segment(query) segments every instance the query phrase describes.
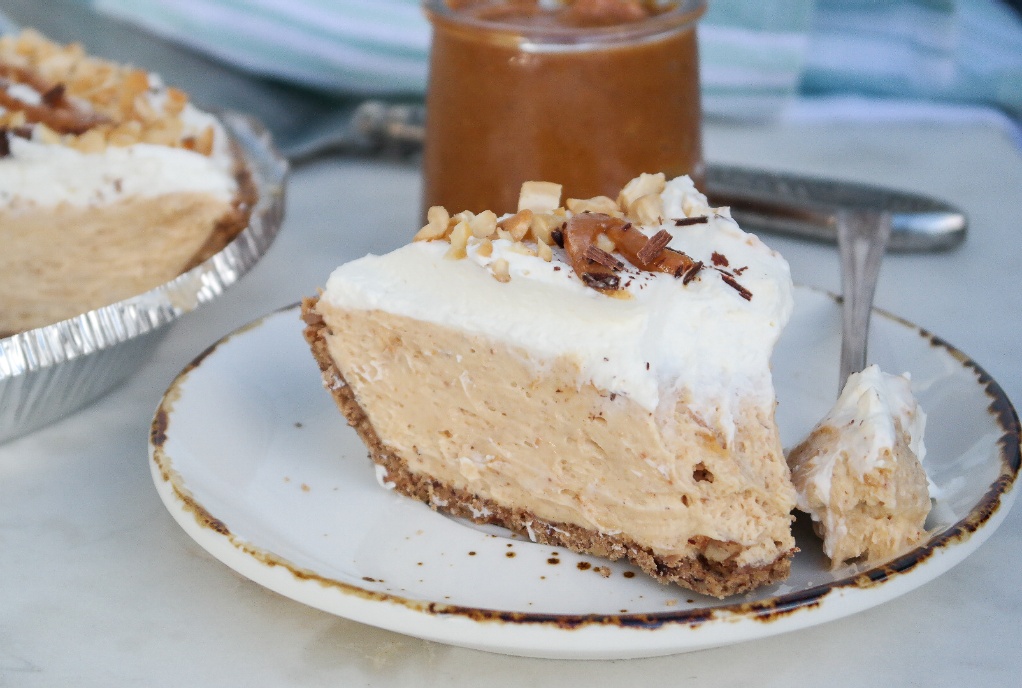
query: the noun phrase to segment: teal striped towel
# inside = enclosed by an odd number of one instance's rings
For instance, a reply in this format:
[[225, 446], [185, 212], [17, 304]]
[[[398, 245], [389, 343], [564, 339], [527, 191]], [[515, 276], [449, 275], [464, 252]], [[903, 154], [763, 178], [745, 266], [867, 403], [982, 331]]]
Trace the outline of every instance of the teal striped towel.
[[[994, 105], [1022, 117], [1022, 20], [997, 0], [709, 0], [709, 10], [700, 24], [702, 79], [705, 110], [711, 114], [759, 118], [775, 112], [796, 94], [846, 93]], [[422, 95], [425, 85], [430, 30], [417, 0], [92, 0], [95, 7], [251, 71], [337, 93], [356, 95]]]

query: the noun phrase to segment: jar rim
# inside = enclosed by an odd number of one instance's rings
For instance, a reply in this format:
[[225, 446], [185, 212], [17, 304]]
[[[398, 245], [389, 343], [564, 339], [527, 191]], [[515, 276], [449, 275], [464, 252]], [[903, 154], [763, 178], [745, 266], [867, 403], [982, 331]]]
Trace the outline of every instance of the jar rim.
[[540, 44], [611, 43], [645, 38], [690, 27], [706, 10], [706, 0], [671, 0], [665, 5], [672, 5], [669, 9], [642, 20], [604, 26], [582, 27], [531, 24], [509, 20], [499, 20], [474, 17], [470, 13], [451, 8], [446, 0], [423, 0], [423, 9], [433, 25], [439, 22], [453, 28], [472, 30], [505, 37], [512, 36]]

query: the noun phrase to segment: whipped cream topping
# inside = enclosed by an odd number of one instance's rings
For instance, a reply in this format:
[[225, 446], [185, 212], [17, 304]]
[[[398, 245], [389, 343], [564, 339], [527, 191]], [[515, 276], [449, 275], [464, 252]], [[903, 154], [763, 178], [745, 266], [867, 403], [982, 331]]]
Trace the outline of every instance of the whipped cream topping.
[[[897, 442], [899, 430], [908, 434], [909, 448], [922, 463], [926, 452], [923, 438], [926, 416], [912, 394], [910, 374], [894, 375], [883, 372], [877, 365], [871, 365], [861, 372], [850, 375], [835, 405], [816, 427], [831, 427], [838, 432], [838, 439], [827, 451], [813, 458], [807, 485], [812, 484], [823, 505], [829, 505], [832, 475], [838, 461], [845, 461], [859, 479], [880, 466]], [[800, 490], [797, 506], [804, 511], [810, 511], [806, 493]]]
[[[539, 361], [560, 356], [574, 356], [580, 367], [579, 385], [590, 382], [613, 393], [626, 395], [653, 413], [662, 399], [689, 389], [702, 408], [702, 420], [728, 438], [733, 437], [733, 408], [739, 398], [773, 405], [773, 390], [769, 370], [770, 353], [793, 308], [791, 276], [786, 261], [753, 235], [743, 232], [725, 211], [715, 212], [686, 176], [668, 182], [663, 194], [665, 223], [640, 228], [649, 237], [664, 228], [673, 235], [669, 246], [707, 265], [688, 285], [674, 276], [628, 268], [620, 274], [623, 294], [608, 295], [585, 286], [571, 268], [563, 251], [554, 246], [551, 262], [516, 251], [512, 241], [493, 240], [490, 256], [479, 251], [481, 240], [469, 239], [466, 260], [444, 259], [450, 244], [443, 241], [414, 242], [383, 256], [370, 255], [338, 267], [329, 278], [323, 298], [334, 306], [351, 309], [377, 309], [488, 337], [529, 351]], [[725, 257], [731, 273], [753, 295], [747, 301], [714, 266], [714, 255]], [[507, 262], [510, 281], [499, 282], [490, 271], [499, 259]], [[707, 223], [678, 227], [672, 219], [707, 214]]]
[[[227, 134], [215, 117], [187, 104], [181, 115], [186, 136], [198, 136], [210, 126], [214, 130], [213, 153], [208, 156], [186, 149], [143, 143], [123, 147], [112, 145], [97, 153], [84, 153], [60, 144], [43, 142], [36, 132], [30, 139], [8, 134], [10, 154], [0, 159], [0, 202], [6, 205], [25, 203], [50, 208], [65, 203], [76, 206], [102, 205], [133, 197], [153, 197], [171, 193], [190, 192], [206, 193], [229, 202], [237, 191], [233, 157]], [[150, 101], [158, 105], [163, 97], [161, 88], [150, 93]]]

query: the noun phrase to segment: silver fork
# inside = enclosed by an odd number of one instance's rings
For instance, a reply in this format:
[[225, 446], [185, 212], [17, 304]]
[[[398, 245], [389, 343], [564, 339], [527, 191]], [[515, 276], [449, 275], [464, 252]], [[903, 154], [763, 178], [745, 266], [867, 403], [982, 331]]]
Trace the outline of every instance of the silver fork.
[[880, 266], [891, 234], [892, 218], [890, 212], [856, 209], [840, 209], [835, 214], [835, 219], [841, 263], [843, 304], [842, 309], [842, 339], [839, 390], [843, 388], [850, 374], [862, 371], [866, 364], [868, 332], [870, 318]]

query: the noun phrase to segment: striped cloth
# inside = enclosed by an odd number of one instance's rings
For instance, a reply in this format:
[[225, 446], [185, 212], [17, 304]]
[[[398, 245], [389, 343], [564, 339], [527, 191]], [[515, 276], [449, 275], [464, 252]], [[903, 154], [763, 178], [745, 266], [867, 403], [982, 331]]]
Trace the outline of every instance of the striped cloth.
[[[700, 24], [702, 75], [705, 109], [710, 114], [758, 118], [776, 112], [796, 94], [846, 93], [994, 105], [1022, 117], [1022, 19], [997, 0], [709, 0], [709, 10]], [[92, 0], [95, 7], [252, 71], [332, 92], [357, 95], [422, 95], [425, 85], [430, 30], [417, 0]]]
[[900, 0], [889, 2], [819, 0], [802, 82], [802, 92], [822, 94], [841, 92], [968, 103], [981, 103], [998, 106], [1022, 118], [1022, 21], [1014, 11], [994, 0]]
[[93, 0], [97, 9], [143, 25], [152, 31], [256, 73], [271, 76], [328, 91], [362, 95], [421, 94], [425, 87], [430, 30], [417, 0]]

